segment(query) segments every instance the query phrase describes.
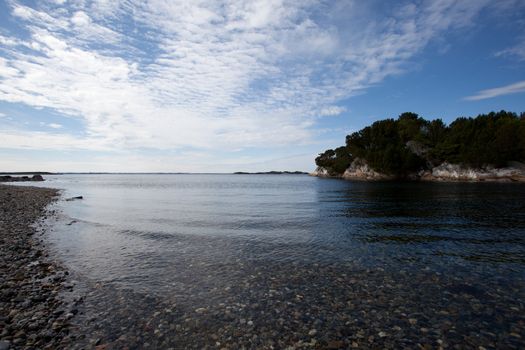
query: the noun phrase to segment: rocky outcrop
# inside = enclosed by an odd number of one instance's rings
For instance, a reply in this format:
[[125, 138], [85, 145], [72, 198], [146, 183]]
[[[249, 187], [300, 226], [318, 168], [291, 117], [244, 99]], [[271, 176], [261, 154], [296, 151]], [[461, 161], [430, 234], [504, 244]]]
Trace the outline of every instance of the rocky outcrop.
[[455, 164], [443, 163], [428, 170], [423, 170], [417, 173], [408, 174], [402, 178], [377, 172], [370, 167], [364, 160], [359, 159], [355, 159], [342, 175], [331, 175], [327, 169], [319, 167], [309, 175], [320, 177], [342, 178], [348, 180], [373, 181], [405, 180], [424, 181], [447, 182], [525, 182], [525, 164], [517, 162], [510, 162], [507, 167], [500, 168], [488, 167], [477, 169]]
[[37, 174], [31, 177], [27, 176], [14, 177], [9, 175], [0, 176], [0, 182], [14, 182], [33, 181], [44, 181], [43, 177], [41, 175]]
[[66, 201], [82, 200], [83, 198], [83, 196], [77, 196], [73, 197], [65, 199], [65, 201]]
[[353, 180], [378, 181], [393, 180], [396, 178], [393, 176], [380, 173], [374, 170], [364, 161], [358, 158], [351, 163], [351, 164], [342, 175], [342, 179]]
[[470, 168], [455, 164], [444, 163], [420, 174], [419, 179], [425, 181], [464, 181], [479, 182], [486, 181], [517, 182], [525, 182], [525, 165], [517, 162], [512, 162], [509, 166], [502, 168], [487, 167], [479, 169]]
[[336, 175], [330, 175], [329, 171], [326, 168], [322, 167], [317, 167], [313, 172], [309, 174], [309, 175], [317, 177], [324, 177], [328, 178], [329, 177], [339, 178], [342, 176]]

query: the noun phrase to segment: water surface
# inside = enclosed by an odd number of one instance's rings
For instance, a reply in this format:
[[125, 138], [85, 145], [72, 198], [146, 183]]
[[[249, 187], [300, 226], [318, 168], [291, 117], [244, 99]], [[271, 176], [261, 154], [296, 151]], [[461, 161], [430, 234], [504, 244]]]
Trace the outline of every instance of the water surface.
[[[268, 347], [267, 338], [282, 346], [312, 341], [308, 333], [313, 327], [324, 334], [315, 346], [335, 345], [386, 346], [413, 345], [422, 339], [432, 346], [441, 344], [438, 340], [469, 345], [520, 346], [525, 336], [523, 314], [525, 299], [525, 186], [521, 184], [461, 183], [374, 183], [319, 179], [302, 175], [58, 175], [46, 177], [45, 186], [64, 189], [64, 198], [81, 195], [85, 198], [79, 201], [60, 201], [57, 205], [60, 216], [49, 235], [54, 250], [77, 275], [102, 289], [92, 294], [108, 303], [104, 308], [116, 307], [118, 300], [137, 300], [145, 310], [133, 316], [139, 319], [159, 311], [177, 309], [177, 315], [151, 317], [157, 326], [166, 324], [161, 337], [143, 335], [139, 340], [120, 339], [119, 327], [99, 334], [114, 343], [201, 346], [218, 343], [251, 347]], [[244, 327], [249, 321], [258, 341], [231, 333], [228, 327]], [[129, 314], [112, 313], [112, 323], [121, 323], [132, 330]], [[94, 302], [90, 307], [88, 297], [86, 319], [101, 311]], [[285, 333], [273, 330], [283, 320], [290, 328]], [[368, 307], [383, 310], [383, 316], [370, 316]], [[464, 340], [473, 333], [485, 331], [491, 334], [472, 336], [474, 340]], [[297, 318], [296, 311], [303, 315], [309, 311], [317, 316]], [[344, 335], [340, 328], [354, 329], [353, 335]], [[183, 326], [189, 317], [197, 323], [192, 326]], [[238, 306], [258, 304], [255, 311]], [[227, 316], [228, 305], [235, 310], [233, 318]], [[420, 331], [436, 327], [440, 332]], [[407, 319], [419, 319], [417, 326]], [[358, 337], [359, 329], [367, 334]], [[272, 309], [282, 310], [274, 315]]]

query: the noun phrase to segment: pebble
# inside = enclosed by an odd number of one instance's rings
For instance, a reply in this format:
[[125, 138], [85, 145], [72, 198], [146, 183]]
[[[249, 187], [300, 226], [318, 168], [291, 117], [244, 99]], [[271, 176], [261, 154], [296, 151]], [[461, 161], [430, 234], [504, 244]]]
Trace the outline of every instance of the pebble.
[[329, 349], [340, 349], [344, 347], [344, 342], [339, 340], [332, 340], [328, 342], [326, 348]]

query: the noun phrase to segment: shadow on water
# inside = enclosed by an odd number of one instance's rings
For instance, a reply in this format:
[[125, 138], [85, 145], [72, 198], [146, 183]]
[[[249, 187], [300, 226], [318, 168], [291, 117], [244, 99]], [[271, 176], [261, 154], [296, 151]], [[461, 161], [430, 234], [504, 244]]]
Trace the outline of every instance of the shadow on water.
[[458, 258], [477, 263], [513, 263], [524, 264], [525, 258], [525, 186], [513, 184], [427, 183], [398, 183], [394, 182], [376, 183], [353, 182], [337, 184], [338, 188], [325, 192], [320, 198], [329, 207], [322, 216], [327, 218], [325, 222], [339, 221], [340, 236], [344, 240], [384, 246], [388, 255], [397, 258], [404, 255]]

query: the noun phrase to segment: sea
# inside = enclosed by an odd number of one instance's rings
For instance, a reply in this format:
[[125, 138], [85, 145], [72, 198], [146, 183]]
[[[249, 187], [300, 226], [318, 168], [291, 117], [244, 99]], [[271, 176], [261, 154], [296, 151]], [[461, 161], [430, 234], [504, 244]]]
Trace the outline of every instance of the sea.
[[[77, 323], [80, 342], [134, 348], [151, 347], [284, 348], [289, 346], [342, 347], [436, 346], [460, 344], [466, 347], [487, 346], [520, 348], [525, 342], [525, 185], [513, 183], [459, 183], [357, 182], [296, 175], [201, 174], [65, 174], [45, 176], [46, 182], [29, 184], [61, 189], [61, 199], [51, 207], [57, 214], [48, 224], [45, 240], [56, 258], [69, 269], [78, 294], [84, 296]], [[81, 200], [66, 200], [81, 195]]]

